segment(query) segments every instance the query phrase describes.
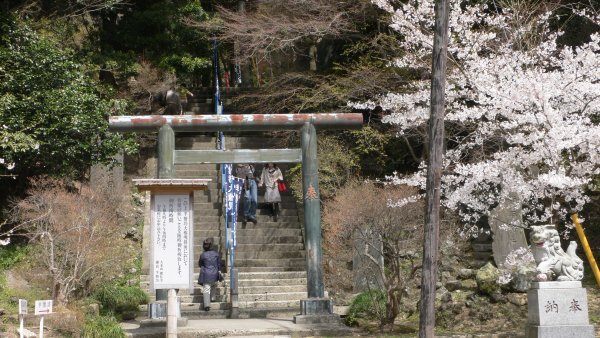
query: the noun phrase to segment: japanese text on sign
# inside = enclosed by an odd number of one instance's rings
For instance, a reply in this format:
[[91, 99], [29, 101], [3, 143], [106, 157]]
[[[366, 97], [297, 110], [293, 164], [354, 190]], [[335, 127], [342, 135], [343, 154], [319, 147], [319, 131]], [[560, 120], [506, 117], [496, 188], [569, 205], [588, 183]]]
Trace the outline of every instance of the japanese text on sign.
[[51, 300], [38, 300], [40, 301], [35, 301], [35, 315], [43, 315], [52, 313], [53, 301]]
[[19, 314], [22, 315], [28, 314], [28, 310], [27, 308], [28, 304], [27, 300], [23, 299], [19, 299]]
[[155, 289], [182, 288], [190, 288], [190, 261], [191, 235], [190, 200], [188, 194], [180, 194], [176, 195], [155, 195], [154, 199], [152, 223], [153, 262], [152, 266], [153, 284]]

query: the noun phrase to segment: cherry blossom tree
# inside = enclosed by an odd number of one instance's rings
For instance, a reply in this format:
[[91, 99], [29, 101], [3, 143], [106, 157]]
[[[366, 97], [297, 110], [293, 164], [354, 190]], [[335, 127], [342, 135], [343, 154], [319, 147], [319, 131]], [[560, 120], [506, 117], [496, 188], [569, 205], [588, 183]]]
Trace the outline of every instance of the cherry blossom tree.
[[[586, 42], [574, 47], [562, 45], [557, 41], [563, 33], [556, 23], [564, 20], [556, 13], [566, 13], [544, 2], [531, 1], [532, 7], [525, 10], [506, 2], [502, 8], [494, 1], [484, 4], [453, 1], [450, 17], [450, 37], [446, 116], [447, 143], [444, 161], [443, 202], [447, 207], [458, 211], [472, 235], [477, 231], [476, 222], [498, 204], [518, 196], [515, 202], [522, 204], [526, 224], [555, 222], [564, 217], [572, 210], [580, 210], [588, 201], [585, 190], [593, 187], [594, 179], [600, 172], [600, 35], [594, 32]], [[410, 0], [403, 4], [386, 0], [371, 1], [390, 14], [391, 26], [400, 36], [399, 43], [407, 53], [389, 62], [391, 66], [422, 72], [429, 71], [433, 38], [433, 0]], [[396, 93], [389, 93], [366, 102], [350, 102], [351, 107], [362, 109], [382, 108], [389, 113], [384, 122], [398, 125], [398, 135], [424, 131], [428, 121], [430, 84], [426, 76], [405, 86]], [[426, 168], [424, 161], [419, 171], [409, 176], [393, 175], [394, 183], [406, 183], [424, 188]], [[581, 17], [595, 25], [600, 22], [598, 14], [589, 7], [571, 8], [570, 15]]]

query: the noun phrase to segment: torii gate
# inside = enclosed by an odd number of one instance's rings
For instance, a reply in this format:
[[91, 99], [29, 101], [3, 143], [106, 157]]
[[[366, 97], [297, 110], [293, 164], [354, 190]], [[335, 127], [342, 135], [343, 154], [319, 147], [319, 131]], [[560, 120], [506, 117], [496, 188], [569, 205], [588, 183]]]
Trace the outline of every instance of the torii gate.
[[[331, 300], [324, 298], [324, 291], [322, 271], [322, 258], [320, 212], [320, 196], [318, 176], [317, 143], [316, 129], [357, 129], [362, 127], [363, 118], [361, 113], [328, 113], [326, 114], [258, 114], [236, 115], [163, 115], [141, 116], [115, 116], [109, 118], [109, 130], [117, 132], [150, 132], [158, 130], [158, 178], [174, 178], [176, 164], [219, 163], [256, 163], [279, 162], [303, 162], [302, 171], [305, 229], [305, 241], [307, 256], [307, 280], [308, 300], [301, 300], [301, 313], [305, 319], [311, 320], [311, 316], [317, 317], [331, 313]], [[301, 149], [217, 150], [175, 150], [175, 132], [259, 131], [282, 130], [301, 130]]]

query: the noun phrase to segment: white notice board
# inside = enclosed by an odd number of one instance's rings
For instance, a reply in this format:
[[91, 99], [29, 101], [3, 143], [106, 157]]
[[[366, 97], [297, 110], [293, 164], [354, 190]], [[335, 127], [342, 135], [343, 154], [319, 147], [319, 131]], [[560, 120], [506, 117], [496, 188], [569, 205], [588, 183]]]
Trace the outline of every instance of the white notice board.
[[35, 303], [35, 315], [44, 315], [52, 313], [53, 304], [53, 300], [36, 300]]
[[190, 192], [180, 194], [154, 194], [152, 198], [152, 220], [151, 224], [152, 242], [151, 248], [152, 256], [151, 262], [152, 289], [192, 289], [193, 264], [194, 260], [193, 253], [193, 215], [192, 200]]
[[28, 304], [27, 300], [23, 299], [19, 299], [19, 313], [20, 315], [24, 315], [28, 314]]

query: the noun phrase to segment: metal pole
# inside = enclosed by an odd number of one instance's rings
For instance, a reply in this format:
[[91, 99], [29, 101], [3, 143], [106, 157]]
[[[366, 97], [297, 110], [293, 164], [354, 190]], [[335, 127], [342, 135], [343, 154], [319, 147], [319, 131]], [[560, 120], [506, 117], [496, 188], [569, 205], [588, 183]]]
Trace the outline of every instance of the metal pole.
[[435, 318], [435, 295], [438, 273], [437, 269], [439, 244], [440, 202], [440, 193], [443, 153], [444, 123], [445, 90], [448, 35], [448, 0], [437, 0], [435, 6], [435, 32], [433, 50], [431, 92], [431, 108], [429, 124], [429, 154], [427, 174], [426, 197], [427, 205], [424, 234], [423, 259], [423, 266], [421, 288], [419, 338], [434, 338]]
[[575, 225], [577, 233], [587, 258], [596, 280], [598, 286], [600, 287], [600, 271], [597, 264], [592, 251], [586, 237], [584, 230], [579, 221], [578, 217], [578, 213], [574, 213], [570, 216]]
[[43, 329], [44, 325], [44, 316], [42, 315], [40, 319], [39, 337], [39, 338], [43, 338], [44, 337], [44, 333]]
[[324, 298], [324, 293], [323, 280], [321, 268], [322, 257], [321, 238], [320, 215], [320, 196], [318, 175], [317, 148], [317, 137], [315, 127], [312, 123], [304, 123], [301, 134], [303, 191], [304, 201], [305, 237], [305, 242], [307, 254], [307, 285], [309, 298]]
[[168, 299], [167, 308], [168, 312], [167, 317], [167, 325], [166, 338], [177, 338], [177, 295], [175, 289], [168, 289]]
[[175, 176], [174, 160], [175, 138], [174, 132], [170, 125], [165, 124], [161, 126], [159, 130], [158, 141], [158, 179], [174, 178]]
[[21, 313], [20, 315], [20, 338], [23, 338], [24, 336], [24, 317]]

